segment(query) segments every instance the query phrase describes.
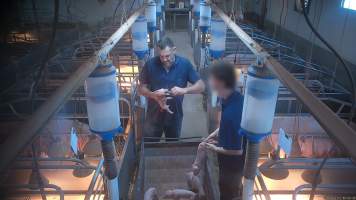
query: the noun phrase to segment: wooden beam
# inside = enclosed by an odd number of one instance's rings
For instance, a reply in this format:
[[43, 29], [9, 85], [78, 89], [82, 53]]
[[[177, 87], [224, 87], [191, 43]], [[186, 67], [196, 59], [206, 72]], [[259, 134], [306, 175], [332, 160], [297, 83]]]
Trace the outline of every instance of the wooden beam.
[[339, 145], [340, 145], [354, 158], [356, 158], [356, 149], [355, 145], [356, 137], [356, 132], [351, 127], [347, 125], [345, 121], [340, 118], [326, 105], [321, 101], [309, 90], [288, 71], [276, 59], [271, 56], [255, 41], [233, 21], [219, 8], [215, 4], [211, 4], [213, 9], [225, 22], [247, 47], [257, 56], [261, 56], [266, 58], [265, 63], [266, 65], [278, 78], [304, 105], [324, 129], [329, 136]]
[[42, 104], [28, 120], [24, 122], [24, 124], [16, 130], [14, 130], [13, 134], [1, 145], [0, 150], [1, 153], [0, 172], [3, 172], [20, 152], [39, 134], [41, 130], [52, 117], [60, 108], [64, 103], [76, 90], [92, 72], [96, 68], [99, 58], [99, 56], [109, 52], [121, 38], [129, 29], [144, 9], [145, 5], [131, 15], [129, 19], [103, 44], [101, 49], [93, 56], [80, 66], [68, 79], [61, 87], [56, 90], [46, 102]]

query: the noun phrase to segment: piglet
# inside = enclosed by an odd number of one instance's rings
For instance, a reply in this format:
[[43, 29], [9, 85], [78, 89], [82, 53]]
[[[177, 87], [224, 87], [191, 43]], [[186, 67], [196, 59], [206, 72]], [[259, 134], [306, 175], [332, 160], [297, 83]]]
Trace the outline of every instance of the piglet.
[[144, 200], [159, 200], [157, 193], [157, 192], [156, 188], [152, 187], [147, 190], [146, 191], [144, 195]]
[[160, 105], [162, 111], [166, 111], [170, 114], [174, 114], [174, 112], [169, 108], [171, 107], [167, 104], [167, 100], [172, 99], [172, 97], [164, 97], [166, 98], [162, 98], [159, 102], [159, 106]]
[[194, 175], [198, 175], [202, 167], [202, 166], [206, 159], [207, 155], [206, 143], [205, 142], [201, 142], [198, 147], [196, 157], [194, 163], [192, 165], [192, 170], [194, 174]]
[[166, 199], [172, 199], [176, 200], [185, 199], [192, 200], [196, 200], [198, 196], [197, 194], [191, 191], [183, 189], [175, 189], [171, 190], [167, 190], [164, 195], [163, 198]]
[[194, 175], [193, 172], [188, 172], [187, 175], [187, 180], [188, 186], [192, 191], [197, 192], [199, 197], [201, 198], [205, 197], [205, 192], [202, 184], [199, 178], [199, 177]]

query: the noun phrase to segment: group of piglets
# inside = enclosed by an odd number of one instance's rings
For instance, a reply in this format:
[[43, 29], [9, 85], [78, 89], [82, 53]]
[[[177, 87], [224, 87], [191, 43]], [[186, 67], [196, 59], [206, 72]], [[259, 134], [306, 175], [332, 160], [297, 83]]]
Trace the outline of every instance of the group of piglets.
[[[162, 199], [183, 200], [200, 200], [205, 199], [205, 194], [203, 186], [198, 176], [194, 175], [193, 172], [189, 172], [186, 174], [187, 180], [187, 182], [189, 190], [183, 189], [177, 189], [167, 190], [163, 196], [161, 197]], [[144, 196], [144, 200], [157, 200], [161, 199], [158, 196], [156, 188], [152, 187], [145, 192]]]

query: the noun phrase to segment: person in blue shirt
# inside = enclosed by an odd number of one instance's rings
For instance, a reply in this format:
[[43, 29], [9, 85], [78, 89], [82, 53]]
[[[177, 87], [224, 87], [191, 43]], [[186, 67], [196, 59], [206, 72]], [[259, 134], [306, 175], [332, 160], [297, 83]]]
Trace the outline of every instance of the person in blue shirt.
[[216, 92], [216, 93], [221, 100], [221, 116], [219, 129], [217, 129], [201, 142], [198, 148], [197, 155], [192, 167], [193, 173], [198, 176], [205, 162], [207, 150], [210, 150], [217, 153], [219, 166], [219, 177], [220, 199], [223, 200], [231, 200], [239, 196], [242, 183], [243, 169], [245, 157], [245, 153], [246, 141], [243, 136], [239, 134], [243, 105], [243, 97], [239, 92], [235, 90], [236, 86], [236, 77], [234, 67], [228, 63], [219, 61], [210, 66], [209, 84], [211, 89]]
[[148, 103], [146, 116], [144, 126], [144, 133], [145, 141], [159, 141], [163, 134], [164, 131], [166, 140], [177, 140], [180, 136], [183, 114], [182, 103], [185, 94], [194, 94], [203, 92], [205, 88], [204, 84], [188, 59], [176, 55], [176, 48], [172, 40], [168, 37], [164, 37], [157, 43], [158, 51], [158, 56], [152, 58], [146, 62], [139, 75], [139, 93], [148, 98]]

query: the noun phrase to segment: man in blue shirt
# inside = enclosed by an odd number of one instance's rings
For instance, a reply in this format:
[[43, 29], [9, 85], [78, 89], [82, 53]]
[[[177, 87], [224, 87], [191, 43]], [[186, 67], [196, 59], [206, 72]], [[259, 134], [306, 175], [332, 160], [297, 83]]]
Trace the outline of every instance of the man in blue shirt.
[[198, 175], [206, 157], [206, 149], [208, 149], [217, 152], [219, 165], [219, 176], [220, 198], [222, 200], [231, 200], [239, 196], [240, 192], [245, 156], [245, 152], [246, 142], [243, 136], [239, 134], [240, 125], [241, 121], [243, 104], [243, 96], [235, 90], [236, 80], [234, 67], [231, 64], [223, 62], [217, 62], [211, 66], [209, 81], [211, 89], [216, 92], [222, 103], [222, 110], [219, 128], [212, 133], [199, 145], [196, 159], [192, 166], [194, 175]]
[[[139, 82], [140, 80], [139, 93], [148, 98], [148, 102], [146, 118], [144, 126], [144, 137], [146, 137], [145, 141], [159, 141], [164, 131], [166, 139], [175, 140], [180, 137], [180, 132], [182, 123], [183, 113], [182, 104], [184, 95], [189, 94], [200, 93], [204, 91], [205, 87], [203, 82], [199, 77], [188, 59], [176, 55], [176, 48], [172, 40], [167, 37], [163, 37], [158, 43], [158, 56], [155, 57], [147, 61], [140, 73]], [[187, 84], [191, 82], [191, 86]]]

